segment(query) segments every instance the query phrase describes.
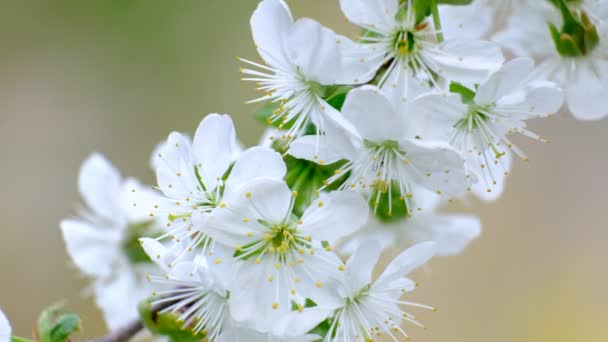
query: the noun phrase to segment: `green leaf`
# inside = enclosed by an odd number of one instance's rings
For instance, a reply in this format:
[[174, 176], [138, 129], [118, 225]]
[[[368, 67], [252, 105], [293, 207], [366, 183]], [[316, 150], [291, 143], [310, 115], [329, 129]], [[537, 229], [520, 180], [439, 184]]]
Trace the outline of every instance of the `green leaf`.
[[461, 101], [465, 104], [473, 104], [476, 93], [472, 90], [468, 88], [460, 83], [455, 82], [451, 82], [450, 84], [449, 91], [452, 93], [459, 94], [461, 97]]
[[72, 333], [76, 332], [80, 329], [81, 323], [80, 317], [77, 315], [72, 313], [68, 313], [59, 317], [54, 326], [50, 332], [50, 340], [54, 342], [66, 341]]
[[468, 5], [472, 3], [474, 1], [472, 0], [437, 0], [438, 4], [455, 5], [460, 6], [464, 5]]
[[179, 316], [173, 313], [164, 313], [162, 314], [155, 312], [153, 307], [148, 300], [140, 302], [139, 309], [140, 317], [143, 324], [152, 334], [162, 336], [167, 336], [170, 341], [181, 342], [199, 342], [205, 339], [206, 334], [203, 330], [197, 334], [195, 334], [190, 330], [192, 327], [185, 326], [181, 323], [177, 321]]
[[67, 341], [70, 335], [80, 330], [81, 322], [79, 316], [73, 313], [67, 313], [63, 312], [63, 304], [59, 303], [52, 306], [43, 311], [39, 317], [37, 331], [40, 342], [63, 342]]

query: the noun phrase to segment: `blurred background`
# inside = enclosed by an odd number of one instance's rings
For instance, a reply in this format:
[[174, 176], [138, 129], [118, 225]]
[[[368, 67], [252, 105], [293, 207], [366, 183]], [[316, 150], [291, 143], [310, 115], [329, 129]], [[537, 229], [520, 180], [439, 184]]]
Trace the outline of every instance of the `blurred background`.
[[[48, 305], [65, 298], [68, 308], [83, 314], [83, 339], [105, 333], [101, 317], [83, 290], [88, 284], [69, 263], [58, 226], [60, 219], [75, 215], [79, 197], [75, 186], [80, 162], [94, 150], [105, 154], [125, 174], [153, 184], [154, 178], [147, 164], [152, 148], [172, 130], [193, 133], [204, 114], [212, 112], [230, 113], [236, 121], [238, 133], [245, 144], [255, 144], [262, 129], [251, 116], [256, 107], [243, 104], [255, 95], [250, 84], [240, 83], [236, 55], [258, 60], [247, 23], [257, 1], [184, 0], [174, 1], [148, 0], [42, 0], [3, 1], [0, 7], [0, 188], [3, 195], [0, 199], [0, 306], [9, 316], [18, 335], [30, 336], [38, 312]], [[516, 137], [518, 144], [530, 155], [530, 163], [517, 162], [503, 198], [493, 205], [474, 202], [447, 208], [451, 211], [466, 211], [478, 214], [484, 223], [484, 233], [461, 257], [434, 260], [429, 272], [417, 275], [422, 287], [414, 294], [415, 300], [438, 306], [439, 312], [420, 314], [430, 330], [410, 329], [416, 341], [519, 342], [608, 341], [608, 225], [606, 217], [608, 186], [608, 121], [579, 123], [564, 112], [557, 116], [532, 123], [533, 130], [552, 139], [548, 146]], [[340, 13], [337, 0], [291, 0], [295, 17], [310, 16], [344, 34], [355, 33]]]

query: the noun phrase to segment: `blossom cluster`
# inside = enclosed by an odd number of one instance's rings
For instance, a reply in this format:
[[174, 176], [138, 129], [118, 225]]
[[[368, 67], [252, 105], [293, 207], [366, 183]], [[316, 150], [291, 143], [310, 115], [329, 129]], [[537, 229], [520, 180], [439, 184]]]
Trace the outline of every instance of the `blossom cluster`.
[[[242, 148], [230, 115], [207, 114], [191, 137], [174, 131], [154, 151], [150, 162], [158, 180], [154, 188], [121, 176], [118, 170], [100, 154], [92, 154], [81, 166], [78, 187], [85, 203], [79, 217], [60, 222], [69, 256], [80, 270], [92, 280], [92, 291], [110, 330], [138, 317], [138, 302], [147, 302], [197, 339], [221, 342], [246, 341], [376, 341], [381, 335], [395, 341], [407, 340], [409, 326], [424, 327], [411, 311], [435, 308], [404, 299], [418, 286], [409, 274], [435, 257], [459, 254], [480, 234], [481, 224], [474, 215], [441, 213], [444, 204], [473, 197], [492, 202], [501, 195], [515, 158], [528, 160], [526, 153], [511, 140], [516, 134], [542, 142], [548, 141], [527, 128], [527, 120], [547, 117], [559, 111], [564, 103], [576, 118], [590, 120], [608, 116], [608, 46], [608, 0], [478, 0], [472, 1], [410, 0], [339, 0], [342, 13], [362, 34], [353, 40], [307, 18], [294, 19], [284, 0], [262, 0], [251, 16], [251, 31], [260, 58], [239, 58], [243, 80], [253, 83], [262, 95], [249, 102], [263, 105], [255, 114], [268, 128], [257, 147]], [[382, 253], [391, 260], [377, 278], [371, 276]], [[4, 316], [0, 316], [0, 341], [5, 341]]]

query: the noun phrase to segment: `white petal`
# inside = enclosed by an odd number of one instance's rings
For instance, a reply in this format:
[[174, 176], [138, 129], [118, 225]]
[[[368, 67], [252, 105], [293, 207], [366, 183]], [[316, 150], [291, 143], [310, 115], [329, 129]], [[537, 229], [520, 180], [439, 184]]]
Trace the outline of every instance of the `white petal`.
[[286, 36], [293, 24], [293, 20], [288, 7], [283, 0], [264, 0], [258, 5], [251, 18], [250, 22], [253, 38], [256, 45], [261, 56], [268, 64], [276, 66], [284, 66], [290, 64], [285, 47]]
[[286, 167], [281, 155], [270, 148], [257, 146], [249, 149], [242, 153], [235, 163], [226, 182], [226, 191], [236, 190], [240, 186], [247, 182], [260, 177], [265, 177], [277, 179], [282, 179], [285, 175], [286, 171]]
[[357, 25], [370, 28], [375, 28], [387, 32], [397, 25], [395, 17], [396, 17], [398, 10], [398, 1], [394, 0], [340, 0], [340, 4], [342, 11], [349, 21]]
[[140, 241], [142, 247], [151, 260], [159, 266], [164, 272], [168, 273], [172, 270], [169, 266], [175, 258], [175, 256], [171, 254], [168, 248], [156, 240], [149, 238], [141, 238]]
[[428, 262], [432, 258], [436, 252], [436, 247], [434, 242], [424, 242], [415, 245], [406, 250], [399, 255], [387, 266], [385, 270], [380, 276], [375, 283], [376, 285], [381, 286], [403, 277], [404, 277], [417, 268]]
[[498, 100], [514, 91], [518, 90], [527, 77], [529, 77], [534, 68], [534, 60], [527, 58], [517, 58], [507, 63], [498, 71], [491, 75], [489, 79], [480, 85], [475, 96], [475, 103], [479, 105], [486, 105], [495, 103]]
[[4, 313], [0, 309], [0, 342], [10, 342], [11, 340], [11, 336], [12, 330], [9, 322], [7, 318]]
[[381, 87], [382, 91], [392, 104], [398, 109], [403, 107], [408, 101], [431, 91], [428, 80], [423, 79], [414, 75], [409, 65], [401, 61], [398, 61], [396, 66], [392, 70], [384, 83]]
[[451, 195], [456, 195], [462, 193], [466, 189], [467, 181], [465, 173], [463, 157], [447, 143], [433, 141], [417, 140], [409, 140], [401, 142], [400, 146], [406, 153], [407, 158], [417, 171], [414, 176], [418, 183], [430, 190]]
[[101, 309], [107, 325], [110, 330], [113, 330], [123, 326], [124, 322], [128, 322], [138, 318], [139, 316], [137, 308], [139, 301], [151, 295], [151, 292], [143, 291], [139, 286], [135, 274], [131, 273], [129, 269], [125, 269], [115, 270], [116, 277], [107, 280], [103, 280], [96, 282], [94, 288], [96, 305]]
[[481, 223], [477, 217], [468, 215], [451, 215], [429, 214], [417, 219], [416, 216], [403, 232], [408, 235], [408, 240], [419, 242], [431, 241], [435, 242], [436, 254], [443, 256], [455, 255], [461, 253], [469, 244], [472, 240], [477, 238], [481, 232]]
[[319, 163], [322, 161], [325, 164], [331, 164], [340, 160], [344, 157], [330, 147], [325, 136], [313, 135], [309, 135], [298, 138], [291, 143], [287, 152], [289, 154], [299, 159], [303, 159]]
[[78, 183], [80, 193], [87, 204], [95, 213], [109, 220], [116, 220], [120, 218], [120, 214], [115, 205], [120, 193], [121, 177], [118, 171], [106, 158], [99, 154], [94, 153], [85, 160], [81, 166]]
[[360, 245], [354, 253], [348, 260], [346, 264], [345, 277], [345, 286], [351, 289], [351, 294], [354, 295], [363, 288], [371, 284], [372, 282], [372, 273], [382, 251], [382, 246], [378, 241], [371, 239], [361, 243]]
[[314, 81], [321, 84], [330, 85], [336, 84], [341, 72], [339, 65], [341, 58], [339, 47], [337, 43], [337, 35], [332, 31], [311, 19], [303, 18], [296, 21], [288, 35], [287, 40], [287, 45], [290, 58], [307, 80]]
[[493, 19], [492, 21], [493, 14], [490, 7], [484, 1], [476, 0], [472, 4], [464, 6], [441, 5], [439, 8], [441, 20], [442, 30], [446, 39], [452, 39], [456, 38], [465, 39], [478, 39], [483, 37], [489, 32], [492, 27]]
[[374, 54], [373, 47], [368, 44], [357, 43], [344, 36], [337, 35], [336, 42], [339, 48], [341, 60], [340, 65], [340, 72], [335, 81], [336, 84], [360, 84], [369, 82], [374, 77], [384, 58], [384, 55]]
[[361, 137], [376, 142], [381, 142], [387, 140], [393, 140], [397, 141], [403, 137], [403, 130], [405, 129], [404, 118], [396, 112], [396, 110], [383, 93], [376, 86], [362, 86], [349, 92], [342, 108], [342, 112], [347, 119], [354, 125]]
[[166, 143], [159, 153], [158, 158], [156, 171], [157, 185], [168, 198], [179, 199], [187, 197], [194, 188], [196, 190], [197, 182], [193, 173], [194, 162], [191, 153], [191, 144], [188, 138], [176, 132], [172, 132], [169, 136]]
[[328, 145], [333, 152], [348, 160], [352, 160], [358, 156], [358, 152], [361, 142], [361, 138], [357, 133], [356, 128], [339, 112], [332, 107], [328, 105], [324, 118], [325, 138]]
[[194, 159], [195, 165], [199, 166], [199, 170], [202, 180], [206, 187], [213, 189], [217, 183], [225, 174], [233, 160], [233, 156], [238, 147], [234, 125], [232, 120], [229, 115], [210, 114], [203, 119], [196, 131], [192, 145], [192, 154]]
[[121, 255], [120, 244], [122, 240], [122, 234], [119, 227], [98, 227], [82, 221], [74, 220], [63, 220], [61, 223], [61, 228], [67, 251], [73, 262], [81, 271], [87, 275], [95, 277], [106, 278], [112, 274], [115, 263], [120, 260]]
[[[476, 174], [479, 181], [475, 184], [472, 185], [472, 192], [484, 201], [489, 202], [495, 201], [503, 195], [506, 184], [507, 175], [511, 170], [512, 166], [513, 156], [509, 150], [505, 150], [505, 155], [498, 159], [498, 163], [491, 162], [485, 169], [481, 169], [478, 165], [479, 165], [478, 159], [474, 157], [473, 161], [466, 163], [469, 167], [473, 166], [471, 171]], [[491, 183], [490, 173], [496, 182], [496, 184]], [[483, 175], [484, 171], [486, 174], [486, 178]], [[488, 179], [487, 183], [483, 180]], [[492, 191], [488, 191], [489, 188]]]
[[354, 191], [335, 191], [316, 199], [304, 213], [301, 219], [303, 222], [300, 227], [301, 231], [310, 235], [314, 240], [323, 241], [334, 242], [343, 237], [351, 234], [365, 225], [369, 217], [369, 208], [367, 203], [361, 195]]
[[406, 107], [407, 113], [408, 129], [411, 133], [406, 134], [410, 137], [418, 137], [424, 140], [435, 140], [448, 141], [453, 131], [455, 124], [465, 115], [468, 110], [468, 106], [461, 103], [460, 96], [455, 94], [426, 94], [417, 98]]
[[608, 67], [605, 71], [598, 68], [593, 70], [591, 65], [580, 63], [577, 67], [574, 80], [571, 80], [572, 84], [567, 86], [566, 90], [567, 94], [568, 107], [576, 119], [583, 120], [598, 120], [608, 115]]
[[300, 312], [296, 311], [292, 311], [286, 314], [283, 318], [276, 322], [272, 333], [277, 336], [291, 337], [293, 338], [302, 336], [314, 328], [328, 317], [331, 313], [333, 309], [317, 306], [316, 307], [306, 308]]
[[499, 113], [504, 110], [508, 113], [515, 113], [511, 115], [516, 119], [523, 120], [540, 117], [556, 113], [562, 107], [564, 100], [564, 93], [557, 85], [551, 82], [541, 81], [535, 81], [528, 84], [520, 91], [504, 97], [497, 103], [495, 111]]
[[493, 72], [499, 69], [504, 60], [500, 47], [493, 43], [485, 41], [473, 40], [453, 40], [442, 43], [437, 50], [430, 50], [424, 54], [424, 59], [429, 61], [428, 63], [431, 68], [440, 75], [448, 80], [466, 83], [479, 83], [483, 81]]

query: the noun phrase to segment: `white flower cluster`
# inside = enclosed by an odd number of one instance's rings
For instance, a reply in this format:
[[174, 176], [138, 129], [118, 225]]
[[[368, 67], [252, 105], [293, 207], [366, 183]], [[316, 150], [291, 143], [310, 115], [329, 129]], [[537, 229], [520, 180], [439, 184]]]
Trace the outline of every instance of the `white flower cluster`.
[[[340, 6], [347, 19], [363, 31], [355, 42], [307, 18], [294, 20], [284, 0], [262, 0], [251, 17], [251, 29], [262, 63], [242, 58], [244, 80], [254, 82], [263, 95], [251, 101], [265, 104], [259, 115], [270, 127], [260, 145], [243, 150], [238, 142], [233, 123], [229, 115], [210, 114], [202, 120], [193, 138], [172, 132], [151, 156], [158, 183], [155, 188], [141, 186], [136, 180], [122, 180], [117, 170], [100, 155], [92, 155], [82, 166], [78, 187], [87, 205], [79, 219], [64, 220], [61, 225], [69, 254], [77, 267], [92, 278], [95, 297], [111, 329], [137, 316], [137, 303], [148, 297], [161, 314], [173, 315], [180, 326], [210, 341], [372, 341], [383, 335], [398, 341], [409, 338], [403, 323], [423, 326], [406, 308], [434, 308], [402, 299], [417, 286], [407, 275], [436, 255], [456, 255], [480, 234], [481, 224], [475, 216], [440, 214], [439, 209], [446, 202], [472, 194], [484, 200], [497, 200], [512, 166], [513, 154], [527, 161], [527, 155], [510, 140], [514, 132], [539, 141], [546, 141], [526, 127], [527, 120], [556, 114], [566, 98], [575, 117], [591, 119], [608, 115], [608, 56], [608, 39], [603, 30], [608, 1], [524, 0], [477, 0], [467, 6], [437, 5], [437, 0], [340, 0]], [[382, 251], [396, 251], [392, 260], [376, 280], [371, 275]], [[512, 12], [499, 32], [489, 41], [493, 18]], [[500, 43], [520, 57], [505, 61]]]

